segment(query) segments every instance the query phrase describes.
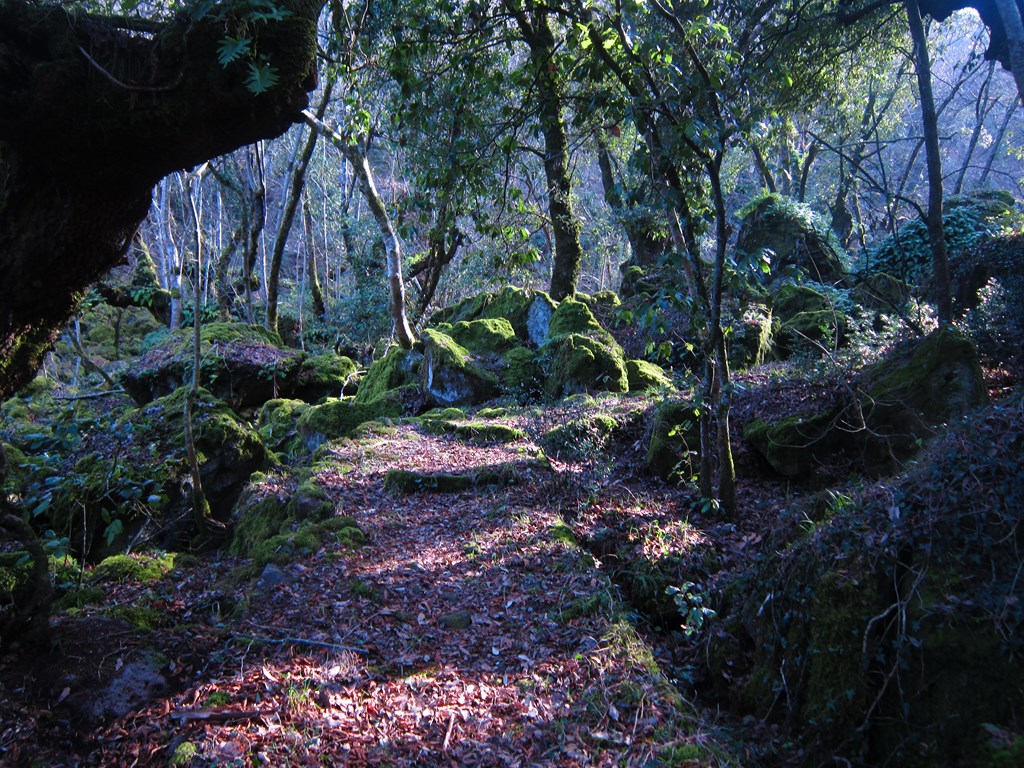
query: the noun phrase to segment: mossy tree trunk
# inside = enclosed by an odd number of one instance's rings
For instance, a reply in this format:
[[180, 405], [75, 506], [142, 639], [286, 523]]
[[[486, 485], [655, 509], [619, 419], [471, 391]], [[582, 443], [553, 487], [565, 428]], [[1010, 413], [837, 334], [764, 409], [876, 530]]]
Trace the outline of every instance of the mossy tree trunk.
[[564, 80], [555, 55], [557, 47], [549, 18], [550, 9], [530, 0], [524, 3], [507, 1], [505, 5], [518, 25], [522, 38], [529, 48], [538, 103], [539, 119], [545, 145], [543, 157], [547, 187], [549, 216], [554, 237], [554, 259], [549, 292], [557, 302], [575, 294], [582, 260], [579, 223], [572, 206], [572, 187], [569, 169], [568, 144], [563, 113], [565, 94]]
[[149, 207], [152, 188], [161, 177], [262, 138], [278, 135], [297, 119], [317, 78], [314, 66], [317, 21], [323, 0], [277, 0], [290, 13], [285, 20], [263, 24], [259, 40], [261, 51], [278, 70], [278, 84], [257, 96], [246, 87], [247, 69], [241, 64], [222, 67], [217, 60], [218, 47], [226, 34], [237, 34], [241, 26], [230, 1], [217, 7], [218, 14], [196, 19], [184, 13], [167, 21], [152, 22], [91, 15], [29, 0], [0, 0], [0, 400], [31, 379], [53, 340], [74, 311], [83, 291], [123, 258]]

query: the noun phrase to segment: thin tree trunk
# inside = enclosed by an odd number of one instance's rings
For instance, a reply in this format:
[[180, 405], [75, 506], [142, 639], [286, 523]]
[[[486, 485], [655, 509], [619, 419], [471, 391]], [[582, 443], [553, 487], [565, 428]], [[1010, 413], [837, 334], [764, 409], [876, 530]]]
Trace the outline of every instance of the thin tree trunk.
[[385, 248], [387, 277], [389, 289], [390, 311], [396, 339], [403, 348], [410, 349], [415, 342], [415, 336], [407, 318], [405, 289], [402, 272], [401, 242], [383, 200], [376, 187], [368, 160], [365, 141], [349, 142], [306, 109], [302, 115], [308, 126], [326, 136], [345, 156], [350, 165], [363, 197], [380, 231]]
[[978, 143], [985, 121], [996, 100], [990, 100], [988, 96], [994, 72], [995, 62], [990, 62], [988, 74], [984, 83], [979, 91], [975, 106], [975, 123], [964, 160], [953, 189], [953, 194], [958, 196], [962, 192], [967, 172]]
[[318, 272], [314, 231], [314, 224], [308, 194], [303, 194], [303, 214], [305, 226], [307, 253], [307, 266], [306, 270], [313, 304], [313, 311], [318, 319], [324, 319], [326, 315], [326, 308]]
[[943, 224], [943, 201], [942, 172], [936, 112], [931, 80], [931, 65], [918, 0], [906, 0], [905, 5], [914, 47], [915, 66], [920, 93], [929, 185], [927, 224], [933, 259], [937, 313], [940, 327], [952, 322], [952, 305], [945, 238]]
[[[314, 150], [319, 133], [316, 129], [311, 127], [307, 139], [295, 161], [289, 177], [289, 188], [282, 208], [273, 249], [267, 284], [266, 325], [268, 329], [276, 331], [278, 326], [278, 301], [280, 273], [284, 252], [302, 194], [307, 169]], [[333, 82], [327, 82], [316, 112], [317, 121], [322, 121], [328, 105], [333, 87]]]
[[[201, 375], [201, 314], [199, 284], [193, 281], [193, 351], [191, 384], [185, 398], [183, 420], [186, 454], [190, 470], [192, 485], [193, 513], [195, 520], [202, 530], [213, 522], [209, 504], [204, 492], [195, 441], [193, 418], [194, 405], [198, 395]], [[201, 224], [195, 196], [189, 183], [189, 201], [194, 230], [195, 262], [195, 274], [197, 279], [201, 272], [202, 262], [202, 241]], [[201, 184], [201, 175], [197, 175], [196, 184]]]
[[999, 151], [1000, 146], [1006, 133], [1010, 122], [1017, 110], [1017, 103], [1011, 103], [1008, 108], [993, 141], [989, 156], [978, 182], [978, 187], [984, 187]]

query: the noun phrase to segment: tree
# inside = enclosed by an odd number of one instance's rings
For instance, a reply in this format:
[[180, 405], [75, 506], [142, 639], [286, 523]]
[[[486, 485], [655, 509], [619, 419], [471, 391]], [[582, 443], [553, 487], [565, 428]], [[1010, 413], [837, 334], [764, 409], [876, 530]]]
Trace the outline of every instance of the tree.
[[554, 260], [549, 291], [553, 299], [558, 301], [575, 293], [582, 259], [579, 223], [572, 206], [572, 187], [568, 164], [569, 158], [564, 116], [565, 87], [556, 54], [557, 44], [551, 24], [549, 7], [534, 0], [505, 0], [504, 5], [516, 23], [529, 50], [531, 69], [538, 107], [540, 125], [544, 138], [543, 160], [547, 184], [548, 205], [555, 246]]
[[[74, 12], [58, 4], [40, 4], [26, 0], [0, 0], [0, 308], [0, 398], [6, 397], [31, 378], [45, 353], [76, 307], [82, 291], [123, 258], [149, 208], [153, 184], [172, 170], [190, 167], [261, 138], [279, 135], [297, 119], [316, 80], [314, 61], [317, 22], [324, 0], [278, 0], [279, 18], [255, 19], [251, 4], [234, 0], [147, 19]], [[225, 38], [259, 26], [259, 62], [222, 62]]]

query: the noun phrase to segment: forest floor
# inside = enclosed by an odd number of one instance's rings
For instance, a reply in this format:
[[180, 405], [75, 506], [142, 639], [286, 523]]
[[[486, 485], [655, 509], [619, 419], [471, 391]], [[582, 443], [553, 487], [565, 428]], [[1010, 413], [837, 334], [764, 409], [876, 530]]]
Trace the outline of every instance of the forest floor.
[[[1, 660], [0, 762], [12, 765], [83, 766], [207, 765], [574, 766], [706, 765], [743, 762], [745, 743], [709, 709], [697, 707], [677, 625], [658, 632], [622, 597], [608, 568], [576, 539], [610, 529], [655, 560], [663, 553], [703, 547], [740, 556], [760, 525], [756, 514], [738, 528], [712, 516], [702, 528], [688, 491], [641, 475], [642, 443], [627, 440], [595, 463], [538, 465], [530, 438], [507, 444], [477, 444], [403, 425], [334, 445], [315, 478], [342, 514], [355, 518], [367, 537], [363, 547], [327, 546], [316, 554], [235, 584], [230, 575], [245, 563], [217, 552], [186, 563], [152, 584], [131, 580], [109, 587], [107, 601], [54, 619], [55, 652], [30, 657], [14, 653]], [[456, 493], [396, 493], [383, 488], [388, 469], [461, 473], [495, 465], [512, 466], [516, 483]], [[149, 702], [112, 722], [94, 702], [119, 695], [118, 686], [153, 689]], [[111, 616], [110, 606], [146, 606], [152, 630], [144, 633]], [[568, 414], [554, 409], [507, 420], [514, 427], [531, 418], [559, 424]], [[765, 490], [745, 492], [750, 507], [765, 509]]]

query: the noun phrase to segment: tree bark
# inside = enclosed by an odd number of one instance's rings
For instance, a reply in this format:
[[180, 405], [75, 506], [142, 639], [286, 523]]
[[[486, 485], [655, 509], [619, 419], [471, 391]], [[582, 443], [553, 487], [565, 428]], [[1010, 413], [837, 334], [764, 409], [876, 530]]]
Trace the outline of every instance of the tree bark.
[[914, 60], [920, 94], [927, 165], [929, 193], [928, 197], [927, 226], [932, 253], [935, 283], [937, 316], [941, 327], [952, 323], [952, 304], [946, 245], [943, 224], [943, 186], [937, 115], [931, 81], [931, 65], [918, 0], [906, 0], [905, 6], [914, 48]]
[[136, 35], [117, 19], [94, 16], [28, 0], [4, 0], [0, 5], [0, 400], [32, 378], [44, 354], [75, 309], [81, 292], [123, 258], [138, 226], [148, 212], [153, 184], [172, 170], [191, 167], [263, 137], [280, 135], [299, 115], [315, 82], [316, 23], [323, 0], [278, 0], [290, 13], [286, 19], [261, 26], [260, 49], [277, 69], [279, 81], [271, 90], [257, 96], [247, 89], [245, 67], [219, 65], [216, 52], [225, 34], [236, 33], [241, 21], [232, 16], [232, 1], [218, 7], [224, 13], [195, 20], [188, 13], [154, 25], [152, 35]]
[[1024, 22], [1017, 0], [994, 0], [997, 12], [1003, 23], [1006, 38], [1008, 58], [1020, 99], [1024, 102]]
[[540, 124], [544, 137], [545, 147], [543, 158], [547, 186], [549, 215], [554, 238], [554, 260], [549, 291], [553, 299], [559, 301], [576, 293], [582, 258], [579, 223], [572, 206], [572, 187], [568, 163], [568, 146], [563, 115], [564, 84], [555, 59], [556, 43], [550, 24], [547, 8], [531, 3], [525, 4], [529, 12], [517, 3], [506, 2], [530, 51], [531, 63], [535, 72]]
[[[267, 282], [266, 328], [276, 332], [278, 325], [278, 303], [280, 272], [284, 253], [301, 197], [307, 169], [319, 134], [317, 130], [310, 128], [310, 132], [300, 152], [290, 175], [288, 192], [283, 207], [275, 239]], [[317, 119], [322, 121], [331, 95], [333, 84], [329, 82], [325, 88], [316, 112]]]

